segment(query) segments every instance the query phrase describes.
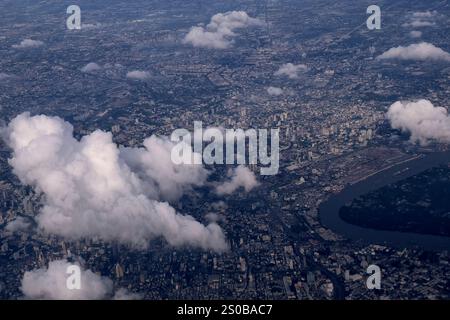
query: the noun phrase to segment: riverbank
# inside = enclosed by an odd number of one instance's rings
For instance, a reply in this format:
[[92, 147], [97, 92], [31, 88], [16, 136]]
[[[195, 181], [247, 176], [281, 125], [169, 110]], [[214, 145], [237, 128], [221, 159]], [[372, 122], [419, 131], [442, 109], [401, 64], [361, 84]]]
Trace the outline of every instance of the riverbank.
[[366, 243], [383, 245], [395, 247], [419, 247], [428, 250], [435, 251], [446, 250], [450, 249], [450, 237], [448, 237], [391, 231], [378, 230], [365, 228], [350, 224], [341, 219], [338, 211], [347, 203], [358, 197], [385, 186], [405, 179], [442, 164], [448, 164], [450, 161], [450, 151], [427, 154], [422, 157], [418, 157], [410, 161], [400, 163], [378, 172], [369, 176], [365, 179], [344, 188], [339, 194], [333, 195], [319, 206], [319, 214], [322, 225], [347, 238], [353, 240], [361, 240]]

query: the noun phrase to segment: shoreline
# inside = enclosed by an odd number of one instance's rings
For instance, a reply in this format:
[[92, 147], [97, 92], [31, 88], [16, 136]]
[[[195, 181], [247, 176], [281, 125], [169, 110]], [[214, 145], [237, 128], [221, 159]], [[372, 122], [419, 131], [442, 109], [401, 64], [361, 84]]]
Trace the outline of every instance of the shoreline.
[[378, 170], [365, 178], [345, 187], [342, 191], [337, 194], [331, 196], [319, 205], [319, 218], [322, 225], [345, 238], [352, 240], [359, 240], [369, 244], [376, 244], [394, 247], [419, 247], [426, 250], [435, 251], [446, 250], [450, 249], [450, 237], [395, 231], [389, 231], [366, 228], [344, 222], [339, 215], [340, 209], [347, 203], [358, 197], [385, 186], [405, 179], [412, 176], [416, 175], [429, 169], [450, 162], [450, 151], [427, 154], [422, 154], [415, 157], [390, 166], [382, 170]]

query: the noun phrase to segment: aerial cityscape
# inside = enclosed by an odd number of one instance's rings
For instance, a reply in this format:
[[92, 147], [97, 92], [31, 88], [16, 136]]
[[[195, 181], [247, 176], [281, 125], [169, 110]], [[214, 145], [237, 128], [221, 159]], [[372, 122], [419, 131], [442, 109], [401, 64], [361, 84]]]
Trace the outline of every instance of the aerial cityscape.
[[[0, 0], [0, 300], [34, 299], [245, 300], [450, 300], [450, 26], [450, 2], [409, 0], [226, 0], [94, 0]], [[73, 266], [81, 272], [81, 288], [70, 288], [67, 279]]]

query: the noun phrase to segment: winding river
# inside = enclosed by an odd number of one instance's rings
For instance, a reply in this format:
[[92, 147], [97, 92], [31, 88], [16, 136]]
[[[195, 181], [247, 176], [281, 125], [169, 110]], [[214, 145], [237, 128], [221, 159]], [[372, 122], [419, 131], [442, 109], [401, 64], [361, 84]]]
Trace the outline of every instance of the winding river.
[[339, 194], [333, 195], [319, 206], [319, 213], [322, 224], [335, 232], [353, 240], [361, 240], [366, 243], [385, 245], [395, 247], [420, 247], [427, 250], [437, 251], [450, 249], [450, 237], [401, 232], [377, 230], [373, 229], [365, 228], [350, 224], [341, 219], [339, 215], [339, 210], [346, 204], [358, 197], [387, 185], [407, 178], [442, 164], [448, 164], [450, 161], [450, 151], [426, 154], [425, 156], [399, 164], [377, 173], [357, 183], [344, 188]]

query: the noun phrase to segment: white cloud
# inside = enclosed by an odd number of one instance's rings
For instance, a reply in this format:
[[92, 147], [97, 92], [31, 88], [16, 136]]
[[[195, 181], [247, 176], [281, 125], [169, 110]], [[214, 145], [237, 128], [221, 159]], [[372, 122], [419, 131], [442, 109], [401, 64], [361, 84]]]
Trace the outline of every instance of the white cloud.
[[41, 41], [29, 39], [23, 39], [20, 44], [14, 45], [12, 47], [17, 49], [34, 48], [44, 45], [45, 44]]
[[36, 269], [32, 271], [25, 272], [21, 282], [21, 291], [27, 299], [63, 300], [95, 300], [106, 299], [112, 296], [113, 286], [113, 282], [108, 278], [99, 276], [90, 270], [83, 270], [81, 267], [81, 288], [72, 290], [67, 288], [67, 279], [70, 275], [66, 273], [69, 266], [74, 265], [64, 260], [57, 260], [49, 263], [48, 268]]
[[[143, 298], [140, 294], [130, 292], [124, 288], [119, 288], [114, 294], [113, 289], [113, 281], [107, 277], [100, 276], [88, 269], [84, 269], [77, 263], [71, 263], [64, 259], [49, 262], [48, 268], [46, 267], [25, 272], [21, 282], [21, 290], [26, 299], [41, 300], [102, 300], [106, 299], [121, 300], [138, 300]], [[67, 279], [72, 275], [67, 272], [69, 267], [76, 265], [80, 268], [80, 289], [68, 289], [67, 284]]]
[[406, 23], [401, 26], [406, 27], [411, 27], [416, 28], [425, 27], [434, 26], [435, 24], [434, 22], [421, 20], [413, 20], [412, 22]]
[[413, 44], [406, 47], [401, 46], [392, 48], [385, 52], [381, 55], [376, 58], [378, 59], [392, 59], [411, 60], [426, 61], [424, 60], [441, 61], [450, 61], [450, 54], [432, 44], [425, 42], [421, 42], [423, 43]]
[[223, 201], [220, 201], [212, 203], [212, 205], [211, 205], [214, 210], [223, 212], [224, 211], [227, 209], [228, 209], [228, 205]]
[[409, 20], [410, 21], [405, 23], [401, 26], [406, 27], [411, 27], [415, 28], [426, 27], [434, 26], [436, 25], [435, 21], [438, 15], [437, 11], [426, 11], [422, 12], [415, 12], [410, 16]]
[[82, 30], [87, 30], [100, 28], [104, 25], [100, 23], [91, 24], [87, 23], [89, 24], [82, 24], [81, 27]]
[[233, 12], [219, 13], [212, 17], [210, 23], [205, 27], [198, 26], [192, 28], [183, 40], [183, 43], [192, 45], [195, 47], [200, 47], [218, 49], [225, 49], [230, 47], [233, 43], [233, 39], [236, 35], [234, 31], [238, 29], [253, 26], [260, 26], [264, 24], [261, 20], [249, 17], [247, 13], [243, 11], [231, 11]]
[[82, 68], [81, 71], [86, 73], [93, 72], [97, 71], [102, 69], [101, 66], [96, 63], [92, 62], [90, 63], [89, 63]]
[[18, 216], [17, 218], [11, 221], [6, 225], [5, 230], [10, 232], [13, 233], [15, 232], [27, 230], [31, 225], [31, 223], [26, 219], [22, 217]]
[[117, 290], [113, 297], [113, 300], [140, 300], [142, 299], [142, 295], [135, 293], [130, 292], [124, 288], [121, 288]]
[[219, 195], [227, 195], [231, 194], [239, 188], [243, 187], [246, 192], [248, 192], [258, 185], [257, 180], [253, 172], [246, 167], [242, 165], [233, 170], [230, 170], [228, 174], [231, 180], [225, 182], [221, 184], [216, 187], [216, 193]]
[[150, 73], [146, 71], [142, 71], [136, 70], [134, 71], [128, 72], [126, 76], [127, 78], [137, 80], [144, 80], [149, 78], [150, 77]]
[[277, 87], [272, 87], [272, 86], [267, 88], [267, 91], [269, 95], [278, 96], [282, 94], [283, 94], [283, 90], [282, 89]]
[[416, 31], [414, 30], [410, 32], [410, 36], [413, 38], [420, 38], [422, 36], [422, 32], [420, 31]]
[[224, 215], [219, 214], [215, 213], [207, 213], [204, 218], [210, 222], [224, 222], [226, 220]]
[[14, 76], [1, 72], [0, 73], [0, 81], [2, 80], [6, 80], [14, 77]]
[[445, 143], [450, 143], [450, 118], [445, 108], [441, 107], [434, 107], [430, 101], [426, 100], [420, 100], [416, 102], [401, 102], [399, 101], [391, 105], [386, 115], [391, 124], [392, 128], [401, 130], [411, 134], [410, 140], [425, 145], [434, 140]]
[[283, 65], [273, 74], [276, 76], [286, 76], [290, 78], [291, 79], [297, 79], [299, 75], [299, 72], [306, 72], [308, 69], [306, 65], [302, 64], [297, 65], [290, 63], [288, 63]]
[[[168, 201], [175, 201], [181, 197], [185, 192], [190, 190], [195, 186], [203, 186], [208, 176], [208, 171], [201, 166], [197, 165], [187, 165], [179, 166], [174, 164], [171, 160], [171, 152], [173, 145], [171, 141], [153, 136], [144, 140], [144, 148], [120, 148], [121, 158], [125, 160], [128, 165], [139, 177], [144, 185], [145, 189], [153, 191], [152, 198], [161, 199]], [[192, 155], [186, 155], [188, 158]]]
[[413, 17], [418, 18], [431, 18], [437, 15], [437, 11], [426, 11], [422, 12], [414, 12], [412, 15]]
[[180, 192], [195, 185], [201, 185], [206, 176], [203, 166], [175, 166], [170, 160], [170, 151], [167, 146], [169, 142], [164, 139], [153, 137], [147, 139], [141, 149], [120, 148], [112, 142], [112, 134], [98, 130], [77, 141], [73, 136], [73, 126], [57, 117], [37, 116], [30, 117], [29, 113], [23, 113], [11, 121], [4, 132], [6, 141], [13, 151], [12, 157], [9, 161], [21, 182], [34, 187], [45, 195], [45, 203], [36, 219], [39, 229], [44, 232], [58, 235], [70, 239], [97, 238], [131, 245], [137, 248], [146, 248], [152, 239], [162, 237], [172, 246], [190, 246], [219, 251], [227, 250], [227, 246], [222, 229], [216, 224], [203, 225], [190, 216], [178, 214], [169, 204], [159, 200], [179, 196]]

